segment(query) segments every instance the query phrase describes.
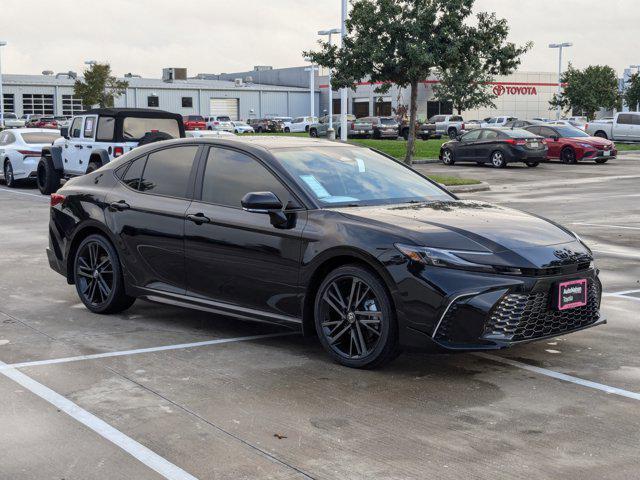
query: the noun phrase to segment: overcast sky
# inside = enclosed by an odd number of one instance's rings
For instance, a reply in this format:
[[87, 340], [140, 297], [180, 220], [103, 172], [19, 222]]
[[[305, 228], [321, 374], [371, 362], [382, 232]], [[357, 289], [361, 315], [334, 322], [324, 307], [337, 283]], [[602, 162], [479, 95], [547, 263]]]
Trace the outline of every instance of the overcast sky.
[[[8, 0], [0, 0], [0, 38], [10, 43], [2, 51], [2, 72], [37, 74], [44, 70], [82, 72], [84, 60], [91, 59], [110, 62], [116, 75], [132, 72], [149, 77], [160, 77], [162, 67], [187, 67], [189, 75], [250, 70], [254, 65], [293, 66], [302, 64], [301, 50], [314, 48], [317, 30], [340, 26], [340, 0]], [[640, 0], [476, 0], [476, 10], [495, 11], [499, 16], [507, 18], [511, 26], [511, 40], [517, 43], [534, 42], [534, 48], [524, 57], [521, 71], [555, 71], [557, 67], [557, 51], [548, 49], [549, 42], [571, 41], [575, 44], [564, 57], [580, 67], [592, 64], [609, 64], [621, 74], [624, 68], [640, 62]]]

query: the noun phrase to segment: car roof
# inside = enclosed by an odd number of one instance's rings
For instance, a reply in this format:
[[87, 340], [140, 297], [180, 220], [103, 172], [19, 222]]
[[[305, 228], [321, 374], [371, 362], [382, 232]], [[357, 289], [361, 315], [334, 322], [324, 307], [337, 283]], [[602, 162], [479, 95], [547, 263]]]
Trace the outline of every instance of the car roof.
[[81, 113], [80, 115], [96, 115], [101, 116], [124, 117], [131, 116], [153, 118], [175, 118], [182, 117], [181, 115], [157, 109], [143, 108], [94, 108]]
[[56, 133], [60, 136], [60, 131], [55, 129], [33, 128], [17, 128], [13, 129], [7, 129], [6, 131], [20, 134], [27, 133]]

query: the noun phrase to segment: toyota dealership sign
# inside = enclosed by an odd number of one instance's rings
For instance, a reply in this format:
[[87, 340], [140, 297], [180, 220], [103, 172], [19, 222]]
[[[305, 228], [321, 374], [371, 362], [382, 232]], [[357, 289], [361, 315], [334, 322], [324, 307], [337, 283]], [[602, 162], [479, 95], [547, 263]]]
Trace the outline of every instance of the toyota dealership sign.
[[498, 84], [493, 87], [493, 93], [497, 96], [501, 96], [505, 94], [514, 95], [526, 95], [533, 96], [538, 95], [537, 90], [535, 86], [507, 86], [500, 84]]

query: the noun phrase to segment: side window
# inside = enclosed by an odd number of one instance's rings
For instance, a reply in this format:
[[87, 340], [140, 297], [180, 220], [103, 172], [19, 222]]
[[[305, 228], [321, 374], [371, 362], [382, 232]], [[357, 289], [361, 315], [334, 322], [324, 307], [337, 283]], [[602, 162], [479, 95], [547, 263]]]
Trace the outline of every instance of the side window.
[[88, 117], [85, 119], [83, 137], [86, 139], [92, 139], [94, 134], [95, 124], [95, 117]]
[[255, 159], [247, 155], [233, 150], [218, 148], [210, 148], [203, 179], [202, 201], [232, 207], [241, 207], [241, 200], [246, 193], [260, 191], [269, 191], [275, 194], [286, 207], [290, 197], [289, 192], [276, 177]]
[[133, 161], [125, 171], [121, 179], [123, 183], [124, 183], [131, 188], [138, 190], [147, 157], [146, 156], [137, 159]]
[[633, 122], [632, 115], [626, 114], [620, 114], [618, 117], [618, 124], [624, 124], [626, 125], [633, 124]]
[[464, 141], [474, 141], [479, 139], [481, 134], [484, 130], [474, 130], [464, 135], [461, 139]]
[[546, 127], [540, 127], [540, 135], [546, 138], [550, 138], [558, 135], [557, 134], [553, 129]]
[[151, 153], [148, 157], [146, 165], [139, 186], [139, 191], [149, 192], [153, 194], [184, 198], [187, 196], [189, 178], [198, 146], [184, 146], [178, 147], [168, 148]]
[[486, 140], [495, 139], [499, 137], [498, 132], [491, 130], [487, 130], [483, 131], [482, 139]]
[[537, 135], [541, 136], [541, 127], [533, 126], [526, 128], [526, 130], [535, 135]]
[[640, 115], [632, 115], [633, 124], [636, 125], [640, 125]]
[[16, 140], [16, 138], [14, 134], [10, 132], [7, 132], [6, 137], [6, 144], [8, 145], [13, 144]]
[[74, 138], [79, 138], [81, 135], [82, 123], [83, 119], [82, 117], [78, 117], [76, 118], [75, 118], [72, 124], [71, 131], [71, 137]]
[[114, 140], [115, 126], [115, 118], [111, 117], [100, 117], [98, 120], [98, 125], [97, 130], [96, 141], [111, 142]]

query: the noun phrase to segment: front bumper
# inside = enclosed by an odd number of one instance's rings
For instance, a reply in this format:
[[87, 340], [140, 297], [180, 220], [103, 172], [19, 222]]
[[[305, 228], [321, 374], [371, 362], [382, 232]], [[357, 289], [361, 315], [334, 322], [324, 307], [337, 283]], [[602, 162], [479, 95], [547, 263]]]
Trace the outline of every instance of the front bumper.
[[616, 149], [606, 150], [597, 150], [585, 150], [579, 160], [592, 160], [607, 159], [616, 158], [618, 153]]

